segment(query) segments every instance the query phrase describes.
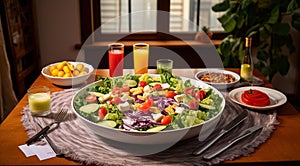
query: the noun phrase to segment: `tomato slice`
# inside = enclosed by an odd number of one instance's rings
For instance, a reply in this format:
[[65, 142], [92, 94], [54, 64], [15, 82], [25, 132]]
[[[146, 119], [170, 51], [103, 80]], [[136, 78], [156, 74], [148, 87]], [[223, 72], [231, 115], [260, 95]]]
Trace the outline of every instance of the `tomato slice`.
[[172, 118], [170, 116], [166, 116], [162, 118], [161, 123], [163, 125], [167, 125], [171, 123], [172, 122]]
[[206, 91], [202, 90], [197, 90], [199, 91], [195, 92], [195, 97], [201, 100], [203, 100], [204, 99], [206, 95]]
[[100, 109], [99, 107], [98, 114], [99, 117], [102, 121], [107, 113], [107, 111], [105, 107], [101, 107]]
[[129, 92], [130, 91], [130, 87], [126, 85], [125, 87], [124, 85], [121, 89], [121, 92]]
[[148, 84], [147, 83], [146, 81], [139, 81], [139, 82], [138, 86], [143, 87], [144, 87]]
[[151, 98], [147, 98], [145, 101], [146, 104], [150, 107], [154, 104], [153, 100]]
[[115, 86], [112, 90], [112, 94], [121, 94], [122, 91], [121, 88]]
[[111, 100], [111, 104], [116, 104], [116, 105], [122, 102], [121, 98], [119, 97], [115, 97]]
[[150, 109], [150, 106], [145, 102], [141, 104], [138, 106], [138, 109], [146, 112]]
[[190, 87], [186, 87], [184, 93], [187, 94], [191, 94], [189, 95], [194, 96], [195, 94], [195, 90], [194, 89]]
[[138, 107], [138, 109], [143, 111], [147, 112], [153, 104], [154, 103], [152, 99], [148, 98], [144, 101], [146, 102], [141, 103]]
[[95, 103], [97, 100], [97, 96], [93, 94], [86, 96], [86, 101], [90, 103]]
[[158, 91], [162, 90], [162, 86], [159, 84], [155, 84], [153, 88], [153, 91]]
[[166, 91], [166, 93], [165, 93], [167, 98], [174, 98], [175, 95], [176, 97], [176, 93], [173, 91]]
[[188, 103], [190, 109], [193, 110], [197, 110], [199, 108], [199, 104], [197, 100], [193, 99], [189, 101], [191, 102]]

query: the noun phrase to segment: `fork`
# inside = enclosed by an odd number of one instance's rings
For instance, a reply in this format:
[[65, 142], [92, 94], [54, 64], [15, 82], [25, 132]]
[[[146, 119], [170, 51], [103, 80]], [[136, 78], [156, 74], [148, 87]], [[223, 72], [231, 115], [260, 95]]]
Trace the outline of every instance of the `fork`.
[[36, 134], [28, 140], [26, 142], [27, 145], [29, 145], [36, 141], [45, 133], [49, 130], [51, 126], [55, 124], [59, 125], [60, 121], [61, 123], [63, 119], [64, 118], [68, 111], [67, 109], [61, 109], [60, 111], [54, 119], [54, 121], [53, 122], [49, 124]]

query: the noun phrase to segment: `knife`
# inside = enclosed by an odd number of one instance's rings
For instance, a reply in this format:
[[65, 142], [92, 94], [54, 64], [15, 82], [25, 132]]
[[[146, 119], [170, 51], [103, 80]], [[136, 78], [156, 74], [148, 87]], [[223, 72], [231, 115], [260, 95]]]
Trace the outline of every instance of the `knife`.
[[262, 128], [263, 126], [259, 125], [261, 126], [254, 126], [247, 129], [242, 132], [236, 137], [227, 144], [219, 149], [203, 156], [203, 159], [209, 160], [213, 158], [221, 153], [234, 144], [239, 141], [254, 133], [256, 131]]
[[[56, 156], [59, 156], [57, 157], [61, 156], [63, 155], [58, 151], [58, 149], [51, 139], [49, 138], [51, 137], [48, 137], [47, 133], [43, 133], [42, 135], [47, 141], [50, 146], [56, 154]], [[36, 122], [40, 128], [44, 128], [37, 122]]]
[[235, 119], [228, 124], [218, 133], [216, 137], [213, 138], [209, 141], [203, 146], [200, 147], [193, 151], [193, 155], [195, 155], [196, 156], [201, 154], [207, 149], [211, 146], [219, 139], [225, 134], [231, 130], [235, 127], [237, 126], [247, 118], [248, 112], [246, 110], [242, 110], [244, 111], [238, 115]]

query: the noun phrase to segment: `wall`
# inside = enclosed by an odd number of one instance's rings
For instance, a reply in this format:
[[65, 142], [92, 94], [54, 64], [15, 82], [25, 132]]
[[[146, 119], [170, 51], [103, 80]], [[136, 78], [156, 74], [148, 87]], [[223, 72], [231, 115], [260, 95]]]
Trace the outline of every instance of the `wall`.
[[59, 61], [64, 60], [75, 60], [78, 52], [79, 51], [74, 49], [75, 44], [79, 44], [81, 42], [80, 35], [80, 19], [79, 4], [79, 0], [35, 0], [36, 7], [37, 21], [39, 41], [41, 59], [42, 67], [50, 63]]

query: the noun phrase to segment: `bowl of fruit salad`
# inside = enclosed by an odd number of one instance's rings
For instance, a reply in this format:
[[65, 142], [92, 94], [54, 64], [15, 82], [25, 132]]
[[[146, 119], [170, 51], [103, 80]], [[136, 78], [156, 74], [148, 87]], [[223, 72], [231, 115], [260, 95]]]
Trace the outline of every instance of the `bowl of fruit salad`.
[[44, 67], [41, 72], [43, 76], [44, 76], [50, 81], [54, 84], [61, 86], [68, 86], [77, 85], [82, 83], [88, 79], [88, 78], [94, 70], [94, 68], [90, 65], [86, 63], [82, 62], [63, 61], [61, 62], [54, 63]]
[[161, 74], [152, 74], [132, 75], [130, 74], [119, 77], [107, 78], [109, 77], [99, 77], [99, 80], [80, 89], [72, 98], [72, 107], [73, 111], [85, 125], [87, 128], [97, 135], [107, 139], [124, 143], [135, 144], [160, 144], [173, 143], [200, 135], [207, 135], [214, 130], [220, 118], [225, 106], [225, 100], [222, 94], [215, 88], [205, 83], [196, 80], [183, 77], [174, 76], [168, 72]]

